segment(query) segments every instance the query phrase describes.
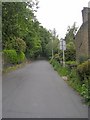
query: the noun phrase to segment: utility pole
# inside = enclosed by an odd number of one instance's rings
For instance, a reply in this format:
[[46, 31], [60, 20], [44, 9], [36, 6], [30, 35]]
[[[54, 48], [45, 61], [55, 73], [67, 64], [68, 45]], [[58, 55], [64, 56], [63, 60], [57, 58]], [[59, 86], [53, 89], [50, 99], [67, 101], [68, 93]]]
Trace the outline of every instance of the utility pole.
[[65, 67], [65, 53], [64, 52], [66, 49], [66, 43], [64, 39], [61, 39], [60, 42], [60, 50], [62, 50], [63, 52], [63, 67]]
[[[64, 48], [64, 44], [63, 46], [63, 67], [65, 67], [65, 57]], [[62, 43], [64, 43], [63, 41]]]
[[52, 39], [52, 60], [53, 58], [53, 37]]
[[52, 37], [52, 58], [53, 60], [54, 55], [53, 42], [54, 39], [55, 41], [56, 33], [55, 27], [52, 32], [53, 36]]

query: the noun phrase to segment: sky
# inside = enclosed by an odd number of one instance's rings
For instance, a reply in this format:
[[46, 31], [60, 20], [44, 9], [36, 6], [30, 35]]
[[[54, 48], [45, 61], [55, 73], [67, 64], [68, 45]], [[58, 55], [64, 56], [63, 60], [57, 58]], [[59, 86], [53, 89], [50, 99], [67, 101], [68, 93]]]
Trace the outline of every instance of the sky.
[[52, 28], [55, 28], [57, 33], [58, 36], [59, 34], [59, 38], [64, 38], [67, 31], [68, 26], [72, 26], [74, 22], [76, 22], [76, 26], [79, 27], [81, 26], [82, 22], [82, 12], [81, 12], [83, 9], [83, 7], [88, 7], [88, 4], [89, 0], [39, 0], [39, 8], [36, 14], [38, 20], [41, 24], [42, 25], [49, 30], [49, 29], [52, 30], [54, 29]]

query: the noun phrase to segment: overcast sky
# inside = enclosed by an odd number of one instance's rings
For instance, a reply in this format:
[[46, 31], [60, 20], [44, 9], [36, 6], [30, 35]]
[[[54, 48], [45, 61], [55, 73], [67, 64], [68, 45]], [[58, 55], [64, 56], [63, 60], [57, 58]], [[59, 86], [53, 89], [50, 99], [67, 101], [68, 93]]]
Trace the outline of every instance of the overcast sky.
[[67, 29], [68, 26], [72, 26], [75, 21], [76, 23], [76, 24], [79, 28], [82, 23], [82, 15], [81, 10], [82, 12], [83, 7], [88, 7], [88, 4], [89, 0], [39, 0], [39, 7], [41, 8], [39, 8], [37, 13], [36, 14], [37, 18], [39, 21], [45, 28], [53, 30], [53, 28], [55, 28], [57, 32], [57, 33], [59, 36], [59, 38], [64, 38], [66, 33]]

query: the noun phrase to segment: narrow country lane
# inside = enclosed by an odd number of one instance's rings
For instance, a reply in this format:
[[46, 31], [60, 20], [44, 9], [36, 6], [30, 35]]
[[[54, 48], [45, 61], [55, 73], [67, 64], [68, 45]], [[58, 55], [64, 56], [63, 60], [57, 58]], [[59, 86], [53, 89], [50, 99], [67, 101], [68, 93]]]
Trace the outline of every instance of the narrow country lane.
[[3, 93], [3, 102], [2, 106], [3, 108], [2, 112], [3, 114], [3, 118], [87, 118], [88, 116], [88, 107], [84, 104], [81, 101], [81, 97], [71, 88], [65, 83], [53, 69], [49, 62], [44, 60], [39, 60], [37, 61], [26, 65], [25, 67], [13, 72], [3, 75], [3, 81], [2, 79], [3, 87], [2, 91]]

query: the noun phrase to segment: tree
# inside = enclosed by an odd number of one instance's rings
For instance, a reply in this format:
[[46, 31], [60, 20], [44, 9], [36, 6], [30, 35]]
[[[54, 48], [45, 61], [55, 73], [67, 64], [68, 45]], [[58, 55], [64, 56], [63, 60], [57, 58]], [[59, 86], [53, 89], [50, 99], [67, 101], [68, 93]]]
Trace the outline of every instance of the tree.
[[3, 49], [5, 46], [5, 42], [12, 37], [12, 38], [14, 37], [18, 37], [23, 39], [25, 35], [26, 35], [29, 30], [28, 28], [28, 24], [32, 24], [32, 21], [35, 19], [33, 7], [35, 6], [35, 3], [31, 0], [31, 2], [3, 2], [2, 5], [2, 33], [3, 45]]
[[[51, 57], [52, 55], [52, 48], [53, 50], [53, 55], [58, 54], [59, 50], [59, 39], [57, 37], [53, 36], [52, 35], [51, 39], [46, 46], [46, 52], [48, 57]], [[52, 40], [53, 38], [53, 42]]]
[[47, 29], [42, 26], [40, 26], [39, 30], [39, 34], [41, 42], [42, 50], [41, 55], [45, 57], [46, 57], [48, 52], [46, 47], [47, 45], [51, 40], [51, 34]]
[[[31, 58], [35, 58], [39, 55], [47, 57], [51, 56], [51, 38], [54, 39], [53, 45], [54, 49], [54, 52], [57, 53], [57, 49], [58, 39], [56, 36], [56, 30], [54, 29], [53, 33], [52, 33], [42, 26], [41, 26], [39, 22], [35, 16], [36, 9], [38, 8], [38, 1], [36, 0], [35, 1], [31, 0], [30, 2], [3, 2], [2, 9], [2, 29], [3, 45], [3, 49], [11, 50], [15, 49], [14, 50], [19, 53], [24, 52], [26, 57], [29, 59]], [[50, 51], [50, 55], [49, 53]]]
[[39, 1], [33, 2], [34, 1], [29, 2], [11, 2], [1, 3], [3, 4], [2, 7], [2, 24], [3, 22], [2, 29], [3, 45], [3, 49], [15, 49], [17, 51], [18, 48], [18, 52], [23, 51], [20, 49], [25, 49], [25, 48], [28, 43], [30, 44], [26, 47], [30, 46], [28, 47], [32, 46], [31, 49], [33, 48], [34, 53], [34, 55], [36, 50], [39, 51], [36, 49], [40, 49], [39, 46], [41, 47], [40, 45], [40, 41], [38, 35], [37, 30], [39, 27], [39, 23], [36, 19], [34, 15], [35, 7], [36, 6], [37, 8], [38, 2]]
[[[21, 22], [23, 22], [24, 23], [25, 17], [23, 13], [25, 13], [26, 5], [26, 3], [12, 2], [5, 2], [3, 3], [2, 4], [2, 33], [3, 45], [3, 49], [5, 46], [5, 42], [12, 37], [12, 39], [15, 35], [15, 37], [19, 37], [20, 36], [21, 26]], [[22, 25], [24, 26], [24, 24]]]
[[75, 44], [73, 42], [69, 42], [67, 45], [67, 48], [65, 52], [65, 57], [66, 61], [72, 61], [76, 60], [76, 51]]
[[76, 23], [74, 23], [73, 26], [69, 27], [71, 26], [68, 26], [66, 36], [65, 37], [66, 43], [73, 42], [74, 42], [74, 40], [77, 30]]
[[67, 32], [65, 38], [66, 44], [66, 48], [67, 48], [65, 52], [65, 55], [66, 61], [71, 61], [76, 60], [76, 52], [75, 41], [74, 37], [75, 39], [75, 35], [77, 30], [76, 24], [74, 22], [73, 26], [69, 27], [71, 26], [68, 27]]
[[25, 41], [19, 38], [14, 38], [16, 37], [12, 38], [7, 41], [6, 40], [5, 49], [11, 50], [12, 49], [16, 50], [16, 52], [25, 52], [26, 48], [26, 43], [24, 42]]

